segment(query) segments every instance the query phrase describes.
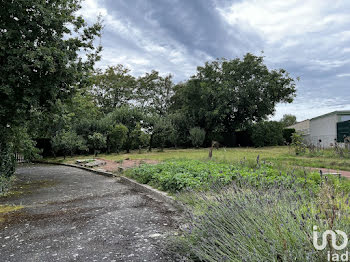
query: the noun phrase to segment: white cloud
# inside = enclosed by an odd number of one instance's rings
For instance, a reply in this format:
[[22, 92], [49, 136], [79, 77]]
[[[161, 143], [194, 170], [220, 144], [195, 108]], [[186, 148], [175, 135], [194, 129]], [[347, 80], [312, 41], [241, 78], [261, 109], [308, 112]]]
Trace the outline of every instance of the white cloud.
[[242, 25], [246, 27], [250, 27], [255, 30], [270, 43], [276, 42], [286, 38], [296, 37], [308, 33], [322, 31], [325, 27], [343, 23], [348, 19], [348, 15], [336, 14], [338, 15], [328, 14], [330, 9], [340, 6], [340, 1], [326, 0], [321, 1], [317, 0], [290, 0], [286, 1], [276, 0], [245, 0], [247, 1], [233, 3], [229, 9], [218, 9], [222, 16], [232, 25]]

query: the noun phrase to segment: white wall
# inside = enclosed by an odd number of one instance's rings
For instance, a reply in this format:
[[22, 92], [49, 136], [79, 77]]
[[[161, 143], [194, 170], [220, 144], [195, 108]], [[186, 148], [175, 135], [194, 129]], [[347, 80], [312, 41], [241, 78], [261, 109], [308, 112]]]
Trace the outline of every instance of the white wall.
[[334, 144], [334, 139], [336, 139], [337, 135], [336, 124], [338, 121], [338, 116], [335, 114], [331, 114], [333, 115], [329, 115], [322, 117], [310, 120], [310, 139], [313, 144], [316, 145], [318, 144], [318, 140], [320, 139], [322, 140], [321, 145], [323, 147], [330, 147], [330, 143]]

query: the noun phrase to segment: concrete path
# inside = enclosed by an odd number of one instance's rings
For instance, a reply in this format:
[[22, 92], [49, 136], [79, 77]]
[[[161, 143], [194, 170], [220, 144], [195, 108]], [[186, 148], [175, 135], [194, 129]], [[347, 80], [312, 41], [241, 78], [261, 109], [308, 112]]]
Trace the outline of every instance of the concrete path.
[[24, 205], [23, 209], [0, 216], [0, 261], [100, 261], [173, 261], [163, 253], [164, 237], [175, 228], [174, 217], [176, 212], [165, 204], [154, 199], [147, 195], [119, 182], [117, 178], [110, 178], [95, 174], [79, 169], [61, 166], [41, 165], [26, 165], [17, 169], [18, 182], [15, 188], [18, 192], [11, 196], [4, 198], [0, 198], [0, 205]]
[[342, 177], [344, 177], [350, 179], [350, 171], [339, 170], [333, 169], [324, 168], [320, 168], [306, 167], [306, 169], [308, 169], [316, 171], [320, 171], [320, 170], [325, 174], [338, 174], [340, 173]]

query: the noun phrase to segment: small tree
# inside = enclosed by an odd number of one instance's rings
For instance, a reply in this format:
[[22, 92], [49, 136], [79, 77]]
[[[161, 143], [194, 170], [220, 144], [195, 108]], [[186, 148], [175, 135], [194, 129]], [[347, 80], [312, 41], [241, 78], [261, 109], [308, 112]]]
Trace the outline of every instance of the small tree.
[[297, 124], [296, 118], [297, 117], [291, 114], [284, 114], [281, 120], [279, 121], [282, 123], [283, 127], [287, 127], [295, 124], [296, 122]]
[[190, 129], [190, 138], [193, 146], [198, 148], [198, 147], [202, 146], [205, 138], [205, 131], [202, 129], [198, 127], [195, 127]]
[[62, 130], [64, 131], [57, 132], [55, 136], [52, 138], [51, 142], [53, 150], [56, 153], [61, 152], [63, 155], [65, 160], [67, 154], [72, 156], [77, 150], [81, 150], [83, 151], [87, 150], [86, 142], [83, 137], [82, 137], [78, 135], [73, 131], [69, 130]]
[[291, 144], [292, 146], [295, 150], [296, 155], [301, 155], [299, 154], [305, 153], [306, 149], [306, 146], [300, 133], [296, 132], [292, 134], [292, 142]]
[[93, 135], [89, 135], [88, 138], [89, 146], [94, 152], [94, 154], [96, 157], [98, 153], [101, 149], [105, 148], [107, 143], [106, 144], [107, 139], [106, 138], [103, 134], [96, 132], [94, 132]]
[[123, 145], [127, 138], [128, 129], [125, 125], [121, 124], [116, 124], [111, 130], [108, 136], [108, 148], [109, 148], [118, 153], [121, 149]]

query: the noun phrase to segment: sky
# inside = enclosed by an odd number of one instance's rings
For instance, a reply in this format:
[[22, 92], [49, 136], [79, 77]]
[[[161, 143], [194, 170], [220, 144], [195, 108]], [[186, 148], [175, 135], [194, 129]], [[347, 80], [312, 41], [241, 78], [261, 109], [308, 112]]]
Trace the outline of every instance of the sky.
[[285, 114], [295, 114], [300, 121], [336, 110], [350, 110], [350, 1], [323, 0], [146, 0], [85, 0], [79, 13], [90, 23], [96, 22], [98, 14], [102, 16], [104, 27], [101, 42], [103, 48], [102, 59], [96, 66], [102, 68], [119, 64], [127, 66], [136, 77], [154, 69], [163, 75], [172, 74], [175, 82], [183, 81], [195, 74], [197, 67], [217, 58], [242, 58], [247, 52], [265, 56], [265, 62], [270, 69], [285, 68], [293, 78], [301, 77], [297, 84], [297, 96], [292, 104], [277, 104], [275, 115], [270, 118], [277, 121]]

